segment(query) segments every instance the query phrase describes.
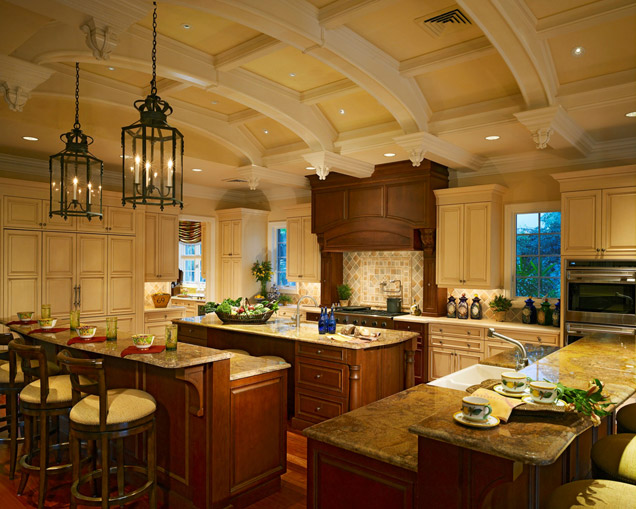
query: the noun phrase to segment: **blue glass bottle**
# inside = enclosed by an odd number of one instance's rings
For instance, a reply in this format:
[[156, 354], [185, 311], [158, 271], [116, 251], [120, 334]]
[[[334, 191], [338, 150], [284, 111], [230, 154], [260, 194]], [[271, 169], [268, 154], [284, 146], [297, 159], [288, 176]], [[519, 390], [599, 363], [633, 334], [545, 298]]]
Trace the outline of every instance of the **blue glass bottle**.
[[331, 311], [328, 321], [328, 333], [332, 334], [336, 332], [336, 319], [335, 319], [333, 306], [332, 304]]
[[552, 325], [555, 327], [560, 327], [560, 298], [555, 305], [555, 309], [553, 310], [552, 319]]
[[531, 296], [525, 302], [526, 306], [522, 310], [522, 322], [528, 324], [537, 324], [537, 311]]
[[319, 334], [325, 334], [327, 331], [327, 319], [326, 308], [321, 308], [321, 312], [320, 317], [318, 323], [318, 328]]

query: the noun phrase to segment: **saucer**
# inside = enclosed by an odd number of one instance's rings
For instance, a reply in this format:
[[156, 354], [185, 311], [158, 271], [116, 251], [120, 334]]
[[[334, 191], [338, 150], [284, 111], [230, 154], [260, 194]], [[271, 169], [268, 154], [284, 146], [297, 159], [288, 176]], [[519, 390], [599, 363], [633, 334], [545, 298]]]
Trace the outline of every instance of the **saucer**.
[[543, 403], [534, 401], [530, 395], [527, 395], [522, 397], [522, 401], [525, 403], [532, 404], [548, 406], [552, 406], [553, 405], [557, 407], [562, 407], [566, 405], [565, 401], [561, 399], [556, 400], [554, 403]]
[[459, 411], [453, 414], [454, 420], [462, 424], [467, 426], [486, 429], [495, 427], [499, 425], [500, 421], [497, 417], [490, 415], [487, 419], [482, 422], [477, 421], [473, 421], [465, 418], [462, 411]]
[[529, 391], [530, 392], [528, 387], [522, 392], [513, 393], [515, 392], [509, 392], [504, 389], [502, 384], [498, 384], [493, 387], [493, 390], [499, 394], [504, 396], [507, 397], [520, 398], [526, 395], [529, 395]]

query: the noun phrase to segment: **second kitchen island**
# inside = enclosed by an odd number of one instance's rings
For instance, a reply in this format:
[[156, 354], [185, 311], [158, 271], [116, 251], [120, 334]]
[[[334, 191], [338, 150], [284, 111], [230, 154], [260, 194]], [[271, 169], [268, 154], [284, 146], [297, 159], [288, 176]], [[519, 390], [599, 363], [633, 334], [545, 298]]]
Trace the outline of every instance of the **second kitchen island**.
[[375, 341], [337, 341], [318, 334], [316, 323], [301, 323], [299, 330], [287, 320], [275, 319], [261, 325], [247, 324], [243, 325], [223, 324], [213, 313], [205, 316], [172, 320], [179, 325], [179, 340], [198, 345], [221, 349], [241, 349], [254, 356], [279, 356], [294, 367], [294, 375], [288, 378], [288, 414], [292, 419], [292, 427], [299, 429], [327, 420], [401, 391], [414, 385], [414, 361], [417, 333], [392, 330], [381, 330], [382, 335]]

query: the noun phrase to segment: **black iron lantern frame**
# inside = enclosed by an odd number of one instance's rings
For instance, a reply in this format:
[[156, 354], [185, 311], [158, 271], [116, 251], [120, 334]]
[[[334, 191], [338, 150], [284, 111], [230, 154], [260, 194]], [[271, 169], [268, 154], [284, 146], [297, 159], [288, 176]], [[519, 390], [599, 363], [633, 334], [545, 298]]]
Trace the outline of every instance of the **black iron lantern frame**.
[[79, 120], [79, 63], [76, 63], [75, 114], [75, 121], [72, 130], [59, 137], [66, 144], [65, 149], [49, 158], [50, 186], [50, 197], [49, 216], [58, 215], [66, 219], [70, 217], [102, 218], [102, 194], [103, 162], [90, 153], [88, 146], [94, 142], [93, 138], [82, 132]]
[[159, 205], [162, 211], [165, 205], [183, 206], [183, 136], [180, 131], [167, 123], [167, 116], [172, 113], [172, 107], [157, 95], [156, 80], [156, 57], [157, 17], [156, 2], [154, 2], [153, 23], [152, 73], [151, 92], [144, 100], [135, 101], [134, 106], [139, 111], [140, 117], [136, 123], [122, 128], [122, 166], [123, 188], [122, 204], [131, 203], [134, 209], [137, 205]]

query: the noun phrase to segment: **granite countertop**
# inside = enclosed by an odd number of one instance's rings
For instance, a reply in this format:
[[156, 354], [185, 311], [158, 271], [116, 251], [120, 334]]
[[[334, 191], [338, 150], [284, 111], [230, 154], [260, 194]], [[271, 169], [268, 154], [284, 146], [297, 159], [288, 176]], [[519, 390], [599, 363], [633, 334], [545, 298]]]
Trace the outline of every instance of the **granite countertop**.
[[501, 322], [486, 318], [479, 320], [468, 319], [468, 320], [453, 318], [448, 318], [444, 316], [437, 317], [425, 316], [416, 316], [408, 314], [394, 317], [394, 321], [425, 323], [437, 323], [450, 325], [473, 326], [488, 328], [492, 327], [495, 328], [517, 329], [520, 331], [534, 333], [542, 333], [559, 334], [560, 329], [556, 327], [533, 324], [526, 324], [519, 322]]
[[163, 311], [170, 311], [181, 310], [185, 311], [187, 307], [183, 306], [174, 306], [170, 305], [164, 308], [158, 308], [150, 306], [148, 306], [144, 307], [144, 313], [159, 313]]
[[206, 301], [205, 297], [198, 298], [194, 296], [183, 297], [173, 296], [172, 295], [171, 300], [171, 301], [188, 302], [192, 302], [200, 304], [204, 304], [207, 302]]
[[[203, 316], [174, 319], [173, 323], [188, 325], [196, 325], [211, 328], [215, 328], [245, 333], [313, 343], [351, 349], [362, 349], [375, 348], [404, 342], [418, 335], [416, 333], [403, 331], [369, 328], [374, 331], [381, 331], [380, 339], [373, 341], [356, 340], [346, 341], [331, 340], [322, 335], [318, 334], [317, 324], [313, 322], [301, 322], [301, 329], [297, 331], [295, 325], [287, 319], [271, 319], [264, 324], [223, 324], [213, 312]], [[342, 326], [338, 325], [336, 331], [340, 330]]]
[[[479, 361], [479, 364], [489, 365], [508, 368], [515, 370], [517, 365], [516, 360], [519, 355], [517, 348], [510, 348], [509, 350]], [[528, 344], [527, 343], [523, 345], [526, 349], [529, 365], [536, 363], [539, 360], [559, 350], [559, 347], [551, 346]]]
[[249, 377], [284, 369], [291, 368], [291, 364], [284, 362], [236, 353], [231, 353], [230, 366], [230, 380], [235, 380]]

